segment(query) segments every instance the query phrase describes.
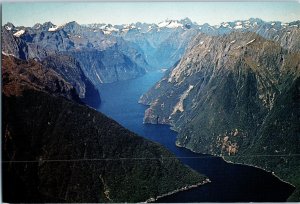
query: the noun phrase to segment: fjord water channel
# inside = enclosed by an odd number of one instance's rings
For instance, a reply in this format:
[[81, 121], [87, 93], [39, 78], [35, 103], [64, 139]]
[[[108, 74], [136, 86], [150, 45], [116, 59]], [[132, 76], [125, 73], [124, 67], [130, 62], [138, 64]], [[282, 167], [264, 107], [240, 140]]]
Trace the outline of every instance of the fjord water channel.
[[264, 202], [284, 202], [294, 190], [292, 186], [282, 181], [271, 173], [254, 167], [243, 165], [227, 163], [222, 158], [209, 155], [194, 153], [187, 149], [178, 147], [175, 144], [177, 133], [171, 130], [169, 125], [161, 125], [143, 124], [144, 113], [147, 106], [138, 103], [139, 97], [153, 86], [164, 75], [161, 71], [150, 72], [143, 76], [132, 80], [123, 81], [107, 84], [101, 84], [99, 87], [101, 98], [101, 104], [97, 109], [130, 130], [145, 138], [159, 143], [175, 154], [183, 163], [195, 170], [205, 175], [210, 179], [211, 183], [206, 184], [198, 187], [161, 198], [156, 201], [165, 203], [170, 202]]

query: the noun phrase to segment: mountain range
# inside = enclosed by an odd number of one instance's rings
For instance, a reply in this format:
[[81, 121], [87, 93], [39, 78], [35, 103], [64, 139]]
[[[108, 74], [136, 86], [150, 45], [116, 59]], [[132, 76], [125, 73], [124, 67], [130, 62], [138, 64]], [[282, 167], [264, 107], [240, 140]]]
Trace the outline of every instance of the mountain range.
[[[151, 123], [169, 124], [179, 133], [176, 144], [181, 147], [185, 147], [196, 152], [205, 153], [221, 156], [230, 161], [257, 166], [273, 172], [281, 178], [295, 185], [297, 189], [291, 199], [299, 200], [299, 175], [300, 163], [298, 158], [300, 147], [299, 135], [300, 119], [299, 102], [300, 97], [299, 86], [300, 67], [299, 36], [299, 28], [294, 26], [287, 31], [278, 31], [279, 38], [268, 37], [260, 32], [231, 32], [225, 35], [210, 35], [202, 33], [198, 34], [190, 44], [181, 60], [166, 72], [165, 76], [140, 98], [139, 102], [151, 106], [145, 111], [144, 123]], [[291, 32], [288, 36], [287, 32]]]
[[[4, 107], [2, 144], [4, 158], [8, 162], [4, 164], [3, 171], [8, 176], [4, 181], [4, 186], [20, 186], [15, 192], [11, 187], [4, 194], [7, 201], [16, 202], [22, 201], [37, 202], [44, 200], [52, 202], [140, 202], [179, 189], [208, 182], [205, 177], [184, 166], [177, 159], [165, 160], [156, 158], [173, 157], [170, 153], [159, 145], [141, 138], [90, 107], [97, 107], [101, 102], [97, 86], [102, 83], [112, 83], [117, 81], [133, 79], [154, 70], [167, 69], [163, 78], [141, 97], [139, 102], [149, 106], [145, 113], [144, 123], [169, 124], [178, 134], [176, 145], [197, 152], [221, 156], [228, 161], [256, 166], [270, 171], [296, 187], [294, 194], [290, 197], [291, 201], [300, 201], [300, 162], [298, 158], [300, 147], [299, 123], [300, 119], [300, 86], [299, 82], [300, 68], [300, 21], [285, 23], [277, 21], [268, 22], [255, 18], [222, 23], [214, 26], [207, 24], [200, 25], [186, 18], [181, 20], [167, 20], [157, 24], [135, 23], [125, 25], [95, 24], [80, 25], [74, 21], [59, 26], [48, 22], [30, 27], [18, 26], [8, 23], [2, 26], [2, 72]], [[58, 165], [56, 160], [92, 159], [96, 157], [113, 160], [95, 161], [88, 163], [72, 162]], [[134, 161], [126, 163], [114, 158], [135, 158], [142, 156], [156, 159], [138, 165]], [[10, 161], [30, 159], [38, 162], [9, 163]], [[22, 195], [19, 200], [15, 200], [14, 192]]]
[[95, 84], [100, 83], [107, 83], [134, 78], [143, 75], [147, 71], [155, 69], [168, 68], [173, 66], [183, 55], [189, 43], [197, 34], [202, 33], [210, 35], [222, 35], [237, 31], [242, 32], [254, 32], [268, 39], [279, 41], [282, 46], [290, 50], [299, 50], [299, 21], [289, 23], [273, 22], [266, 22], [260, 19], [252, 18], [248, 20], [229, 22], [224, 22], [219, 25], [212, 26], [208, 24], [199, 25], [187, 18], [180, 20], [167, 20], [156, 24], [140, 23], [140, 22], [126, 25], [94, 24], [80, 25], [75, 22], [71, 22], [61, 25], [55, 25], [50, 22], [42, 24], [36, 24], [32, 27], [28, 27], [20, 26], [16, 27], [9, 22], [2, 27], [3, 45], [2, 52], [13, 55], [21, 59], [35, 59], [41, 61], [47, 56], [64, 53], [73, 57], [79, 62], [85, 75]]

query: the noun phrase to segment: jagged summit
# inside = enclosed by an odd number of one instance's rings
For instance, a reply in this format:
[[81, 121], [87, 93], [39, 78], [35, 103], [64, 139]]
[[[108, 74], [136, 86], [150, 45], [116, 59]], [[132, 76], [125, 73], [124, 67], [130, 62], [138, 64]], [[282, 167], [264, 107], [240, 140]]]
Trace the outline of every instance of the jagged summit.
[[41, 28], [43, 25], [39, 23], [37, 23], [31, 28], [37, 30]]
[[251, 18], [244, 20], [225, 21], [221, 23], [216, 25], [212, 25], [208, 23], [198, 24], [187, 17], [179, 20], [173, 19], [167, 19], [158, 23], [148, 23], [138, 22], [127, 24], [114, 25], [109, 23], [97, 23], [87, 24], [81, 25], [75, 21], [73, 21], [59, 25], [56, 25], [49, 21], [42, 24], [38, 23], [31, 27], [17, 26], [16, 28], [12, 23], [8, 23], [4, 25], [5, 28], [14, 32], [21, 30], [34, 30], [54, 32], [64, 29], [68, 32], [72, 32], [82, 30], [83, 28], [92, 30], [94, 32], [101, 32], [107, 35], [116, 35], [125, 34], [132, 30], [136, 34], [140, 33], [159, 32], [166, 30], [179, 29], [187, 30], [193, 28], [201, 31], [202, 32], [214, 35], [225, 34], [238, 30], [242, 31], [247, 30], [256, 32], [256, 31], [264, 29], [265, 30], [270, 29], [278, 31], [282, 29], [289, 28], [300, 28], [300, 21], [296, 21], [288, 23], [284, 23], [279, 21], [271, 21], [267, 22], [259, 18]]
[[50, 22], [46, 22], [42, 24], [42, 26], [43, 30], [47, 30], [52, 27], [55, 26], [52, 22], [48, 21]]
[[11, 31], [9, 30], [14, 30], [15, 26], [10, 22], [7, 22], [4, 26], [5, 29]]

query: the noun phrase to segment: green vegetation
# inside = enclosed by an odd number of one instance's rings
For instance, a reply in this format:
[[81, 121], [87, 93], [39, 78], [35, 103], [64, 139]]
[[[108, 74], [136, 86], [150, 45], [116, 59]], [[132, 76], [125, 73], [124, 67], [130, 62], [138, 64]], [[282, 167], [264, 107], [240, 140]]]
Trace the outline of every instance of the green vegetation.
[[[169, 123], [174, 126], [179, 133], [177, 144], [198, 152], [224, 156], [226, 160], [258, 166], [273, 172], [282, 179], [296, 186], [297, 190], [293, 196], [293, 200], [299, 201], [300, 160], [298, 155], [300, 150], [300, 119], [299, 83], [300, 69], [300, 53], [292, 53], [284, 49], [277, 43], [265, 39], [253, 33], [234, 33], [221, 37], [215, 37], [200, 35], [195, 39], [192, 49], [188, 51], [178, 65], [159, 82], [160, 86], [157, 90], [153, 88], [142, 97], [143, 103], [150, 104], [151, 114], [145, 114], [145, 121], [150, 123], [153, 115], [160, 115], [168, 119]], [[193, 88], [183, 102], [184, 112], [177, 111], [174, 115], [172, 111], [188, 86], [193, 84]], [[199, 42], [210, 42], [207, 46]]]
[[74, 87], [53, 70], [47, 70], [40, 64], [32, 60], [28, 62], [7, 57], [3, 57], [2, 66], [3, 88], [2, 96], [3, 100], [2, 147], [3, 162], [2, 166], [3, 184], [3, 202], [142, 202], [166, 193], [203, 182], [206, 178], [181, 163], [175, 156], [158, 144], [147, 140], [131, 132], [97, 111], [76, 102], [79, 98], [75, 91]]
[[[203, 181], [205, 178], [182, 164], [171, 154], [159, 145], [144, 139], [125, 129], [115, 122], [101, 114], [87, 107], [68, 101], [63, 98], [53, 97], [46, 93], [31, 91], [27, 91], [18, 97], [4, 97], [4, 114], [3, 157], [5, 161], [40, 161], [35, 163], [28, 162], [20, 163], [4, 163], [3, 167], [4, 183], [4, 201], [9, 202], [44, 202], [46, 196], [49, 202], [61, 201], [68, 202], [140, 202], [177, 189]], [[19, 191], [23, 191], [19, 197], [14, 187], [19, 185]], [[56, 161], [56, 160], [72, 160], [64, 162]], [[174, 157], [164, 159], [164, 157]], [[46, 160], [55, 160], [50, 162]], [[14, 182], [13, 178], [18, 180]]]

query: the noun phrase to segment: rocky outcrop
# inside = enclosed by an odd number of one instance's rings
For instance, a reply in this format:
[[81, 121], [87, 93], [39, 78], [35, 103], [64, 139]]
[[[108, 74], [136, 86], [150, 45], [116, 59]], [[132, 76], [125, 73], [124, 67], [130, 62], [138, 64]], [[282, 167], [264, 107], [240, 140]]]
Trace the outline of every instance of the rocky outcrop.
[[[4, 29], [2, 26], [2, 30], [1, 34], [2, 38], [2, 44], [1, 42], [2, 48], [2, 54], [11, 55], [12, 55], [21, 59], [28, 59], [28, 47], [25, 42], [24, 42], [20, 39], [13, 36], [11, 29], [13, 29], [14, 28], [12, 24], [7, 24]], [[9, 29], [9, 30], [6, 29], [10, 28]]]
[[[284, 179], [299, 187], [298, 177], [300, 164], [298, 158], [288, 155], [299, 155], [299, 132], [297, 128], [299, 124], [299, 93], [300, 57], [299, 53], [281, 47], [279, 43], [265, 39], [254, 33], [243, 33], [237, 32], [221, 37], [217, 36], [213, 37], [202, 34], [198, 35], [191, 44], [188, 50], [177, 66], [173, 69], [147, 93], [141, 97], [140, 102], [151, 105], [146, 112], [144, 121], [152, 123], [167, 123], [172, 125], [179, 133], [176, 143], [197, 152], [206, 153], [223, 156], [229, 160], [249, 164], [253, 164], [274, 172]], [[282, 161], [286, 162], [283, 166], [278, 164]], [[267, 157], [254, 155], [272, 155]]]

